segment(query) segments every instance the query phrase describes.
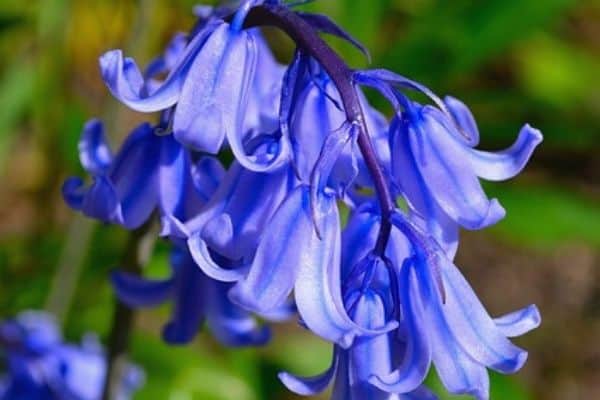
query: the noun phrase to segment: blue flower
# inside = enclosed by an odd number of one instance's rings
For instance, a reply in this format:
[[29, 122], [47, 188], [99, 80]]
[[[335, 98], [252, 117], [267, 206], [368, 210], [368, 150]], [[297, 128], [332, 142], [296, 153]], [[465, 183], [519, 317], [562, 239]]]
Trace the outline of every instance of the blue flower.
[[[331, 174], [324, 183], [341, 195], [359, 178], [357, 183], [367, 186], [370, 182], [366, 168], [357, 155], [356, 138], [352, 136], [352, 126], [348, 122], [339, 93], [331, 79], [315, 60], [298, 51], [284, 79], [284, 89], [282, 93], [281, 126], [284, 136], [289, 136], [292, 149], [292, 160], [299, 179], [306, 184], [311, 183], [313, 172], [322, 157], [329, 156], [328, 152], [324, 151], [328, 138], [338, 136], [343, 138], [342, 148], [333, 163]], [[361, 103], [369, 133], [375, 137], [380, 137], [387, 132], [387, 124], [384, 117], [370, 106], [364, 96], [359, 91]]]
[[399, 301], [413, 300], [423, 305], [415, 308], [403, 308], [402, 321], [414, 321], [413, 326], [406, 335], [416, 341], [427, 341], [421, 344], [428, 354], [414, 354], [415, 358], [405, 362], [388, 376], [376, 376], [371, 382], [381, 389], [393, 392], [405, 390], [407, 382], [412, 386], [412, 382], [407, 378], [415, 360], [423, 357], [421, 362], [433, 362], [439, 377], [448, 391], [457, 394], [469, 394], [479, 399], [489, 399], [489, 380], [486, 367], [502, 373], [514, 373], [522, 367], [527, 358], [527, 352], [513, 345], [508, 338], [521, 335], [537, 327], [540, 322], [539, 312], [533, 305], [496, 319], [491, 318], [462, 275], [436, 241], [419, 231], [419, 227], [397, 212], [391, 219], [402, 235], [392, 235], [391, 247], [395, 249], [390, 258], [397, 276], [400, 293], [406, 291], [410, 295]]
[[294, 392], [305, 395], [312, 395], [324, 390], [331, 380], [335, 379], [333, 399], [390, 398], [423, 399], [436, 398], [421, 384], [433, 363], [447, 391], [456, 394], [470, 394], [479, 399], [489, 399], [488, 367], [503, 373], [514, 373], [524, 364], [527, 353], [510, 343], [509, 338], [523, 334], [539, 325], [540, 319], [535, 305], [492, 320], [460, 273], [433, 239], [422, 232], [419, 226], [397, 212], [392, 218], [395, 225], [385, 257], [378, 257], [371, 252], [376, 240], [380, 219], [376, 205], [364, 203], [351, 216], [343, 235], [343, 269], [341, 282], [346, 310], [355, 323], [368, 331], [379, 331], [379, 334], [363, 334], [356, 338], [348, 349], [335, 345], [332, 366], [323, 375], [310, 378], [301, 378], [285, 373], [279, 374], [282, 381]]
[[323, 194], [319, 199], [319, 206], [324, 217], [321, 238], [317, 234], [311, 216], [308, 186], [300, 185], [294, 189], [277, 209], [268, 224], [268, 229], [261, 235], [253, 259], [232, 270], [227, 270], [213, 261], [206, 251], [197, 251], [199, 264], [210, 265], [214, 275], [223, 280], [238, 281], [229, 292], [231, 299], [245, 308], [266, 316], [286, 304], [293, 288], [296, 307], [305, 325], [313, 332], [325, 338], [343, 345], [348, 345], [356, 333], [356, 326], [344, 311], [339, 284], [340, 264], [340, 230], [339, 213], [334, 197]]
[[[160, 86], [151, 92], [144, 90], [147, 85], [134, 61], [124, 57], [120, 50], [109, 51], [100, 58], [103, 79], [115, 97], [133, 109], [142, 112], [152, 112], [164, 110], [174, 106], [173, 131], [177, 140], [196, 150], [216, 154], [221, 148], [225, 139], [239, 162], [247, 168], [259, 171], [271, 170], [280, 166], [287, 161], [287, 147], [283, 145], [269, 160], [258, 161], [245, 150], [244, 142], [247, 138], [248, 128], [255, 128], [262, 132], [270, 134], [268, 126], [252, 126], [252, 122], [259, 123], [261, 118], [256, 119], [256, 111], [262, 109], [263, 103], [267, 105], [266, 109], [276, 103], [279, 97], [277, 85], [272, 83], [282, 74], [282, 69], [276, 65], [258, 30], [241, 30], [241, 25], [250, 7], [259, 1], [244, 1], [231, 24], [215, 16], [209, 18], [189, 41], [178, 61], [171, 69], [167, 78]], [[247, 111], [251, 111], [251, 120], [246, 120]], [[257, 62], [261, 68], [257, 71]]]
[[215, 269], [212, 262], [204, 262], [204, 258], [210, 258], [209, 251], [230, 260], [243, 264], [249, 263], [254, 257], [260, 237], [269, 225], [271, 218], [279, 206], [294, 188], [297, 182], [290, 168], [281, 168], [268, 174], [249, 171], [235, 161], [225, 175], [217, 190], [206, 205], [188, 220], [182, 231], [182, 235], [189, 238], [188, 242], [191, 253], [205, 273], [214, 278], [224, 281], [235, 281], [244, 275], [243, 271], [229, 268], [226, 272], [223, 268]]
[[[371, 382], [374, 376], [386, 375], [391, 372], [395, 361], [393, 357], [398, 353], [402, 354], [406, 350], [397, 333], [372, 336], [364, 336], [357, 338], [349, 349], [343, 349], [338, 346], [334, 347], [332, 364], [327, 371], [320, 375], [308, 378], [297, 377], [288, 373], [280, 373], [279, 377], [289, 390], [301, 395], [315, 395], [321, 392], [334, 381], [331, 399], [336, 400], [360, 400], [364, 399], [383, 400], [395, 399], [400, 400], [436, 400], [436, 396], [418, 382], [416, 388], [408, 392], [392, 393], [374, 386]], [[371, 329], [381, 328], [385, 324], [387, 315], [385, 304], [381, 294], [374, 290], [368, 289], [350, 301], [354, 301], [352, 315], [356, 323]]]
[[102, 123], [96, 119], [86, 123], [79, 145], [80, 159], [83, 166], [92, 176], [93, 184], [86, 189], [81, 178], [70, 178], [63, 184], [63, 193], [65, 200], [70, 207], [103, 222], [119, 224], [129, 229], [134, 229], [145, 223], [156, 209], [163, 218], [165, 234], [177, 229], [177, 222], [195, 213], [206, 202], [216, 186], [222, 172], [220, 164], [214, 158], [202, 158], [196, 163], [192, 162], [191, 154], [169, 135], [159, 136], [161, 126], [153, 127], [145, 123], [137, 127], [126, 139], [115, 157], [106, 142]]
[[[59, 329], [53, 317], [43, 312], [23, 312], [14, 320], [4, 321], [0, 327], [0, 344], [6, 359], [7, 375], [0, 379], [0, 399], [11, 400], [68, 400], [97, 400], [101, 399], [106, 372], [106, 359], [101, 347], [95, 337], [89, 336], [78, 346], [63, 343]], [[134, 365], [127, 365], [117, 396], [118, 400], [127, 400], [144, 382], [144, 373]]]
[[[406, 285], [400, 286], [390, 280], [390, 273], [387, 261], [372, 254], [371, 250], [375, 242], [379, 221], [373, 205], [365, 203], [353, 213], [343, 235], [343, 249], [344, 270], [342, 282], [345, 307], [355, 324], [372, 333], [357, 337], [349, 348], [334, 346], [333, 359], [329, 370], [316, 377], [302, 378], [286, 373], [280, 373], [280, 379], [289, 389], [301, 395], [314, 395], [324, 390], [334, 379], [332, 399], [419, 399], [423, 400], [437, 398], [421, 384], [429, 368], [429, 351], [426, 340], [419, 339], [426, 334], [413, 316], [413, 309], [421, 313], [422, 307], [418, 297], [412, 297]], [[390, 375], [400, 364], [405, 365], [404, 386], [392, 391], [374, 386], [373, 381]], [[400, 319], [401, 315], [409, 318]]]
[[393, 174], [409, 201], [417, 211], [427, 218], [443, 221], [448, 219], [468, 229], [479, 229], [493, 224], [504, 216], [505, 212], [496, 199], [489, 200], [482, 189], [478, 178], [496, 181], [508, 179], [519, 173], [525, 165], [535, 148], [542, 140], [541, 132], [527, 125], [523, 127], [516, 142], [506, 150], [494, 153], [473, 149], [478, 143], [478, 131], [472, 115], [466, 106], [456, 99], [448, 97], [444, 100], [449, 113], [432, 106], [422, 106], [412, 103], [401, 118], [396, 120], [391, 131], [391, 139]]
[[[112, 276], [112, 283], [118, 298], [131, 307], [154, 307], [170, 300], [174, 302], [171, 320], [163, 329], [163, 337], [166, 342], [173, 344], [187, 344], [195, 337], [204, 321], [217, 340], [227, 346], [263, 345], [270, 339], [269, 328], [260, 325], [250, 314], [232, 303], [227, 296], [227, 292], [231, 285], [213, 280], [204, 274], [195, 264], [188, 251], [173, 247], [171, 257], [172, 276], [165, 280], [151, 280], [121, 272], [115, 272]], [[285, 314], [285, 310], [280, 310], [281, 319]]]

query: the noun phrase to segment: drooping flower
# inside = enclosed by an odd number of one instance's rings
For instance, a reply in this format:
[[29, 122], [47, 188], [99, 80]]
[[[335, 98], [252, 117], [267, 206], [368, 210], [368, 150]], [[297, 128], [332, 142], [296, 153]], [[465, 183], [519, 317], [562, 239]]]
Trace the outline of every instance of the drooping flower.
[[331, 380], [335, 381], [332, 399], [390, 398], [401, 399], [427, 399], [435, 397], [421, 385], [432, 363], [448, 392], [456, 394], [470, 394], [479, 399], [489, 399], [488, 367], [503, 373], [514, 373], [524, 364], [527, 353], [513, 345], [507, 338], [523, 334], [539, 325], [539, 313], [534, 305], [495, 319], [489, 316], [458, 270], [432, 239], [421, 234], [418, 226], [397, 213], [392, 217], [396, 226], [384, 259], [370, 253], [376, 241], [380, 220], [376, 206], [365, 203], [353, 212], [343, 235], [343, 255], [344, 265], [341, 283], [343, 289], [345, 306], [356, 325], [373, 330], [395, 321], [399, 327], [382, 334], [359, 336], [347, 350], [335, 345], [332, 364], [329, 370], [317, 377], [301, 378], [285, 373], [279, 375], [282, 380], [293, 392], [305, 395], [315, 394], [325, 389]]
[[183, 147], [170, 135], [157, 135], [163, 126], [153, 127], [145, 123], [137, 127], [127, 138], [117, 154], [113, 155], [106, 141], [102, 123], [97, 120], [91, 120], [85, 125], [79, 145], [81, 165], [92, 175], [93, 183], [86, 189], [81, 178], [70, 178], [63, 184], [63, 193], [65, 200], [70, 207], [100, 221], [122, 225], [128, 229], [136, 229], [148, 220], [154, 211], [158, 211], [163, 218], [165, 233], [177, 229], [170, 226], [190, 215], [194, 215], [210, 196], [223, 173], [222, 168], [216, 159], [205, 157], [194, 163], [188, 150]]
[[[369, 331], [378, 333], [357, 337], [349, 348], [345, 349], [337, 345], [334, 346], [332, 364], [326, 372], [316, 377], [302, 378], [286, 373], [280, 373], [280, 379], [289, 389], [301, 395], [313, 395], [322, 391], [334, 380], [332, 399], [339, 400], [379, 399], [422, 400], [437, 398], [421, 384], [429, 368], [427, 340], [420, 339], [425, 335], [421, 325], [417, 326], [411, 310], [421, 310], [421, 303], [408, 292], [408, 286], [400, 286], [390, 280], [389, 266], [385, 260], [371, 253], [376, 237], [375, 232], [378, 226], [378, 218], [365, 202], [361, 208], [354, 211], [344, 232], [343, 245], [344, 274], [341, 283], [344, 294], [344, 306], [356, 324]], [[375, 377], [386, 377], [401, 364], [407, 364], [404, 387], [394, 392], [379, 388], [372, 383]], [[400, 315], [410, 317], [401, 319]]]
[[[332, 364], [327, 371], [320, 375], [308, 378], [302, 378], [286, 373], [280, 373], [279, 377], [290, 390], [301, 395], [315, 395], [323, 391], [333, 382], [332, 400], [360, 400], [364, 399], [383, 400], [434, 400], [438, 398], [419, 382], [417, 387], [409, 392], [395, 393], [380, 389], [371, 383], [374, 376], [386, 375], [390, 373], [394, 364], [394, 355], [405, 351], [401, 338], [392, 337], [399, 332], [388, 334], [383, 334], [375, 336], [364, 336], [357, 338], [349, 349], [344, 349], [338, 346], [334, 347]], [[367, 289], [355, 298], [350, 297], [349, 301], [354, 301], [352, 316], [356, 323], [371, 329], [381, 328], [385, 323], [388, 314], [385, 309], [384, 301], [380, 293], [371, 289]]]
[[[272, 82], [280, 77], [281, 69], [273, 61], [269, 49], [265, 46], [258, 30], [241, 30], [243, 20], [250, 7], [260, 2], [259, 0], [245, 0], [231, 23], [226, 22], [216, 15], [209, 18], [189, 41], [179, 60], [173, 67], [162, 85], [151, 93], [144, 91], [144, 80], [134, 60], [124, 57], [120, 50], [109, 51], [100, 58], [103, 79], [115, 97], [133, 109], [142, 112], [155, 112], [175, 107], [173, 119], [173, 131], [177, 140], [195, 150], [217, 154], [226, 139], [238, 161], [247, 168], [258, 171], [276, 169], [288, 160], [285, 143], [279, 146], [279, 151], [268, 160], [259, 161], [247, 153], [244, 143], [250, 127], [271, 135], [267, 127], [250, 125], [261, 122], [255, 112], [261, 110], [263, 104], [271, 106], [276, 103], [279, 94]], [[249, 102], [251, 114], [250, 119], [246, 118]], [[261, 67], [261, 71], [256, 69], [258, 59]]]
[[[537, 327], [540, 322], [539, 312], [533, 305], [493, 320], [489, 315], [462, 275], [443, 250], [434, 240], [419, 232], [418, 225], [412, 223], [397, 211], [392, 217], [393, 223], [404, 235], [393, 235], [391, 246], [402, 249], [393, 255], [392, 262], [398, 272], [400, 290], [410, 292], [410, 298], [423, 303], [421, 309], [403, 308], [402, 320], [415, 320], [415, 326], [421, 326], [421, 332], [410, 332], [407, 336], [415, 339], [428, 341], [429, 357], [448, 392], [456, 394], [469, 394], [479, 399], [489, 399], [489, 382], [487, 367], [504, 374], [517, 372], [526, 361], [527, 352], [515, 346], [508, 338], [521, 335]], [[406, 378], [412, 362], [403, 362], [401, 366], [387, 376], [376, 376], [371, 382], [382, 390], [397, 392], [405, 390], [407, 382], [412, 383]]]
[[[309, 189], [302, 184], [290, 193], [271, 218], [268, 230], [262, 235], [254, 256], [249, 264], [238, 268], [237, 282], [229, 293], [235, 302], [262, 315], [267, 315], [285, 304], [293, 288], [295, 303], [301, 318], [311, 331], [329, 340], [348, 346], [355, 334], [356, 327], [343, 310], [340, 288], [338, 284], [340, 271], [340, 227], [338, 210], [334, 197], [323, 194], [319, 204], [324, 216], [323, 229], [319, 238], [314, 227], [310, 212]], [[204, 257], [203, 263], [211, 263], [210, 257]], [[222, 269], [219, 265], [212, 265], [215, 270]]]
[[[541, 142], [542, 137], [539, 131], [527, 125], [523, 127], [516, 142], [508, 149], [494, 153], [474, 149], [478, 142], [478, 132], [472, 115], [465, 105], [456, 99], [448, 97], [445, 101], [446, 105], [452, 116], [432, 106], [421, 106], [413, 103], [410, 109], [406, 110], [401, 121], [397, 121], [391, 133], [392, 161], [394, 177], [417, 210], [424, 215], [434, 218], [438, 217], [438, 210], [444, 213], [454, 222], [468, 229], [477, 229], [492, 225], [505, 215], [504, 210], [495, 199], [489, 200], [483, 191], [478, 178], [497, 181], [512, 178], [522, 170], [535, 148]], [[427, 201], [434, 202], [428, 206]]]
[[[352, 126], [348, 122], [338, 90], [323, 68], [314, 59], [297, 50], [295, 58], [290, 66], [284, 79], [284, 88], [282, 96], [281, 122], [284, 135], [289, 137], [291, 143], [294, 167], [300, 180], [305, 183], [310, 183], [313, 172], [321, 156], [328, 137], [335, 135], [346, 136], [349, 143], [344, 146], [334, 163], [330, 176], [326, 184], [335, 191], [341, 194], [360, 176], [362, 185], [367, 185], [369, 178], [364, 164], [360, 163], [356, 147], [356, 137], [352, 137]], [[387, 127], [385, 120], [380, 113], [370, 106], [360, 91], [361, 104], [369, 133], [374, 137], [380, 137]]]
[[[0, 326], [0, 345], [6, 361], [7, 373], [4, 377], [0, 377], [0, 399], [7, 400], [35, 399], [44, 400], [101, 400], [107, 366], [105, 355], [97, 339], [88, 335], [79, 346], [63, 343], [59, 329], [53, 317], [45, 312], [22, 312], [16, 319], [3, 322]], [[129, 399], [135, 391], [142, 386], [145, 374], [135, 365], [128, 365], [125, 369], [116, 398], [120, 400]]]
[[235, 162], [230, 167], [216, 191], [205, 206], [195, 214], [191, 215], [181, 232], [182, 236], [187, 237], [190, 250], [201, 268], [211, 277], [225, 281], [233, 281], [243, 276], [230, 268], [226, 274], [219, 274], [219, 270], [212, 268], [212, 263], [203, 262], [209, 251], [217, 254], [229, 260], [244, 264], [251, 262], [254, 256], [261, 236], [267, 227], [275, 211], [297, 184], [296, 180], [290, 168], [281, 168], [268, 174], [250, 171]]
[[[171, 254], [172, 276], [164, 280], [151, 280], [120, 272], [113, 273], [112, 281], [117, 297], [131, 307], [154, 307], [170, 300], [174, 302], [171, 320], [163, 329], [163, 337], [166, 342], [173, 344], [186, 344], [195, 337], [204, 321], [217, 340], [226, 346], [239, 346], [264, 345], [271, 336], [266, 326], [261, 326], [250, 314], [231, 302], [226, 295], [231, 285], [213, 280], [204, 274], [196, 265], [187, 250], [174, 247]], [[283, 319], [286, 312], [282, 309], [279, 314]]]

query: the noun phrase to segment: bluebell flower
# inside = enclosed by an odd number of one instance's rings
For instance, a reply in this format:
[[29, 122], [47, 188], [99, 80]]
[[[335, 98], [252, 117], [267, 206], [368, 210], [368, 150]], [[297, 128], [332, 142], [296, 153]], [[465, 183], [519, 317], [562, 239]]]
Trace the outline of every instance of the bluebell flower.
[[496, 199], [489, 200], [482, 189], [479, 178], [495, 181], [509, 179], [520, 172], [542, 139], [541, 133], [528, 125], [523, 126], [516, 142], [506, 150], [494, 153], [473, 149], [478, 143], [478, 130], [472, 115], [466, 106], [457, 99], [447, 97], [444, 102], [450, 113], [445, 113], [441, 110], [432, 106], [421, 106], [414, 103], [393, 126], [391, 133], [392, 161], [394, 177], [410, 202], [418, 212], [427, 218], [441, 221], [450, 220], [468, 229], [479, 229], [493, 224], [504, 216], [505, 212]]
[[[411, 310], [422, 310], [418, 297], [414, 298], [408, 291], [408, 286], [400, 287], [391, 281], [386, 260], [371, 253], [375, 243], [379, 220], [376, 207], [372, 204], [365, 203], [353, 212], [343, 234], [343, 276], [341, 282], [343, 288], [345, 308], [355, 323], [365, 329], [379, 334], [360, 335], [347, 350], [335, 344], [332, 363], [326, 372], [316, 377], [304, 378], [281, 372], [280, 378], [289, 389], [301, 395], [313, 395], [322, 391], [334, 380], [332, 399], [405, 399], [424, 400], [437, 398], [421, 384], [429, 368], [427, 342], [408, 336], [408, 333], [426, 334], [413, 318], [400, 319], [400, 315], [412, 317]], [[374, 377], [387, 377], [401, 364], [411, 364], [406, 370], [404, 387], [394, 392], [380, 388], [373, 384]]]
[[357, 327], [344, 311], [339, 283], [340, 269], [340, 247], [341, 243], [339, 213], [334, 197], [324, 194], [319, 199], [319, 206], [324, 217], [321, 237], [318, 236], [311, 217], [309, 188], [300, 184], [279, 207], [272, 218], [268, 228], [261, 237], [254, 257], [249, 265], [242, 267], [244, 272], [230, 292], [230, 297], [237, 303], [260, 314], [267, 314], [286, 303], [293, 289], [296, 306], [304, 324], [313, 332], [327, 339], [345, 346], [349, 345], [357, 332]]
[[209, 251], [239, 264], [247, 264], [253, 259], [261, 236], [269, 224], [273, 215], [279, 206], [294, 188], [297, 182], [290, 168], [281, 168], [268, 174], [249, 171], [235, 161], [230, 167], [218, 188], [205, 206], [189, 219], [182, 229], [182, 236], [188, 237], [188, 242], [191, 253], [205, 273], [214, 278], [224, 281], [234, 281], [244, 276], [244, 271], [236, 269], [213, 268], [213, 262], [204, 262], [204, 258], [211, 258]]
[[[369, 184], [369, 177], [365, 167], [357, 153], [356, 138], [352, 134], [352, 125], [348, 123], [338, 90], [323, 68], [312, 58], [298, 51], [284, 79], [284, 89], [282, 93], [281, 126], [284, 136], [289, 136], [292, 149], [292, 161], [299, 179], [305, 183], [311, 183], [313, 172], [321, 157], [327, 155], [323, 150], [328, 138], [335, 135], [346, 137], [344, 145], [334, 163], [331, 173], [325, 184], [341, 195], [360, 177], [360, 182], [365, 186]], [[361, 104], [369, 133], [374, 137], [380, 137], [386, 133], [387, 123], [381, 114], [370, 106], [359, 90]]]
[[[395, 393], [380, 389], [371, 383], [374, 376], [387, 375], [392, 371], [395, 353], [402, 353], [406, 351], [400, 338], [393, 337], [397, 332], [390, 334], [383, 334], [375, 336], [362, 336], [356, 339], [349, 349], [344, 349], [338, 346], [334, 347], [332, 364], [327, 371], [320, 375], [308, 378], [297, 377], [288, 373], [280, 373], [279, 377], [290, 390], [298, 394], [308, 396], [317, 394], [323, 391], [333, 382], [332, 400], [360, 400], [364, 399], [383, 400], [436, 400], [436, 396], [419, 382], [414, 390], [407, 392]], [[387, 314], [382, 294], [372, 289], [367, 289], [355, 298], [348, 299], [355, 302], [351, 315], [356, 323], [371, 329], [381, 328], [385, 324]]]
[[[79, 346], [63, 343], [59, 329], [53, 317], [43, 312], [24, 312], [15, 319], [3, 322], [0, 326], [0, 343], [6, 362], [7, 374], [0, 379], [0, 400], [101, 400], [106, 372], [106, 359], [100, 344], [93, 336], [87, 336]], [[143, 383], [145, 374], [135, 365], [128, 365], [123, 376], [116, 399], [123, 400], [130, 399], [132, 395]]]
[[[478, 178], [494, 181], [510, 179], [521, 171], [542, 139], [540, 131], [527, 125], [522, 128], [515, 143], [507, 149], [495, 153], [474, 149], [479, 143], [479, 132], [474, 118], [467, 106], [459, 100], [449, 96], [442, 100], [423, 85], [385, 70], [358, 71], [354, 77], [360, 84], [375, 88], [388, 99], [398, 113], [391, 123], [389, 134], [391, 157], [391, 174], [394, 182], [413, 212], [413, 217], [432, 234], [450, 257], [454, 258], [458, 245], [458, 230], [461, 226], [468, 229], [480, 229], [493, 224], [504, 217], [505, 211], [496, 199], [487, 199]], [[408, 99], [401, 89], [415, 90], [430, 98], [435, 105], [421, 105]]]
[[128, 229], [134, 229], [145, 223], [156, 210], [163, 217], [165, 234], [177, 229], [177, 222], [197, 212], [208, 199], [223, 173], [220, 164], [215, 159], [205, 157], [193, 163], [190, 152], [184, 148], [170, 135], [157, 135], [162, 126], [153, 127], [145, 123], [139, 126], [129, 135], [116, 155], [113, 155], [106, 141], [102, 123], [96, 119], [86, 123], [79, 145], [81, 165], [92, 175], [93, 183], [87, 189], [80, 178], [70, 178], [63, 184], [63, 193], [65, 200], [70, 207], [100, 221], [122, 225]]
[[186, 250], [174, 247], [171, 254], [172, 276], [164, 280], [150, 280], [118, 271], [112, 274], [112, 283], [118, 298], [132, 308], [153, 307], [168, 301], [174, 302], [171, 320], [163, 328], [163, 339], [170, 344], [187, 344], [196, 336], [204, 321], [217, 340], [224, 345], [233, 346], [263, 345], [270, 339], [269, 328], [260, 325], [250, 314], [231, 302], [226, 295], [231, 285], [214, 280], [205, 275], [195, 264], [191, 256]]
[[413, 383], [408, 377], [416, 359], [423, 366], [432, 362], [443, 384], [449, 392], [457, 394], [469, 394], [479, 399], [489, 399], [489, 382], [487, 367], [502, 373], [514, 373], [522, 367], [527, 358], [527, 353], [510, 342], [509, 338], [521, 335], [538, 326], [540, 322], [539, 312], [533, 305], [493, 320], [489, 315], [460, 272], [433, 238], [420, 231], [419, 227], [398, 212], [391, 219], [402, 235], [392, 235], [391, 247], [396, 249], [391, 255], [391, 261], [397, 274], [400, 292], [407, 291], [410, 295], [404, 298], [422, 302], [421, 307], [403, 309], [402, 320], [413, 320], [414, 324], [406, 336], [420, 342], [423, 349], [420, 353], [413, 353], [413, 357], [387, 376], [378, 376], [370, 381], [380, 389], [395, 392], [405, 390], [408, 382], [411, 388]]
[[[540, 321], [537, 309], [534, 305], [492, 320], [460, 273], [433, 239], [422, 232], [418, 224], [397, 213], [393, 217], [395, 227], [384, 259], [371, 253], [376, 241], [380, 220], [377, 208], [374, 204], [364, 203], [353, 211], [343, 235], [343, 260], [344, 266], [340, 283], [343, 288], [345, 308], [356, 324], [372, 330], [388, 324], [388, 332], [377, 335], [360, 335], [347, 350], [335, 345], [331, 368], [319, 377], [300, 378], [287, 373], [279, 374], [282, 381], [294, 392], [305, 395], [315, 394], [325, 389], [331, 380], [335, 380], [333, 399], [388, 398], [427, 399], [435, 397], [421, 385], [432, 363], [448, 392], [456, 394], [470, 394], [479, 399], [489, 399], [488, 367], [503, 373], [514, 373], [524, 364], [527, 353], [512, 344], [507, 338], [521, 335], [538, 326]], [[399, 328], [390, 330], [390, 322], [396, 322]]]
[[[273, 82], [281, 73], [281, 69], [268, 60], [271, 56], [269, 49], [265, 46], [258, 30], [241, 30], [243, 20], [250, 7], [261, 2], [256, 0], [247, 0], [242, 3], [232, 23], [228, 23], [216, 16], [210, 18], [194, 36], [189, 38], [189, 42], [178, 62], [160, 87], [150, 93], [144, 90], [145, 82], [134, 61], [124, 57], [120, 50], [109, 51], [100, 58], [103, 79], [115, 97], [133, 109], [142, 112], [152, 112], [164, 110], [174, 106], [173, 131], [177, 140], [195, 150], [216, 154], [226, 140], [238, 161], [247, 168], [259, 171], [272, 170], [287, 161], [287, 146], [281, 145], [278, 152], [268, 160], [260, 162], [247, 152], [244, 145], [248, 133], [246, 119], [249, 102], [264, 101], [270, 106], [277, 101], [279, 93], [272, 90]], [[275, 95], [275, 100], [262, 98], [268, 93]], [[258, 59], [261, 67], [267, 68], [256, 70]], [[249, 111], [256, 111], [256, 103]], [[255, 127], [261, 131], [268, 128]], [[258, 87], [265, 82], [267, 87]]]

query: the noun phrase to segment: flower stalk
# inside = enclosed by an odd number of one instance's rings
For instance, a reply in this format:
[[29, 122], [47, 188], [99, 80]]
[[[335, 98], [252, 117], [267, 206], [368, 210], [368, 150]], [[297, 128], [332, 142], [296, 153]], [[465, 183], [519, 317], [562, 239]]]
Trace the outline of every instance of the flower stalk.
[[379, 163], [369, 135], [365, 119], [353, 78], [354, 72], [332, 48], [320, 37], [317, 30], [296, 13], [281, 5], [260, 5], [251, 9], [245, 20], [245, 28], [257, 26], [274, 26], [284, 31], [296, 44], [300, 48], [315, 58], [328, 74], [338, 90], [348, 122], [358, 129], [357, 143], [366, 165], [371, 175], [380, 205], [382, 218], [374, 253], [381, 256], [385, 253], [391, 230], [391, 224], [389, 218], [394, 208], [394, 200], [389, 188], [385, 174]]
[[[103, 400], [115, 400], [120, 390], [123, 375], [128, 367], [127, 353], [130, 339], [134, 324], [135, 310], [116, 298], [107, 348], [108, 364], [102, 395]], [[130, 232], [121, 261], [121, 270], [126, 271], [131, 274], [141, 275], [143, 267], [148, 261], [152, 253], [156, 240], [155, 222], [151, 219], [146, 223], [137, 229]]]

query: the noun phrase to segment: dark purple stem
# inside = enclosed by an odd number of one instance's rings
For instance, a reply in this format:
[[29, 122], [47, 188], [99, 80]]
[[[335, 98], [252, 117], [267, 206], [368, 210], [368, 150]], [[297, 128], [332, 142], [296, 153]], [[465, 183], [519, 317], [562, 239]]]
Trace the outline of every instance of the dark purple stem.
[[300, 48], [309, 54], [319, 62], [326, 71], [339, 91], [348, 121], [358, 127], [358, 137], [357, 141], [362, 155], [373, 180], [380, 204], [382, 216], [378, 239], [374, 251], [378, 255], [383, 255], [388, 242], [391, 230], [391, 223], [389, 218], [394, 208], [394, 200], [389, 189], [384, 172], [379, 163], [368, 132], [363, 112], [354, 83], [353, 72], [335, 51], [321, 38], [316, 30], [300, 16], [286, 7], [277, 5], [261, 5], [252, 9], [246, 18], [245, 27], [258, 26], [274, 26], [284, 31], [296, 44]]

